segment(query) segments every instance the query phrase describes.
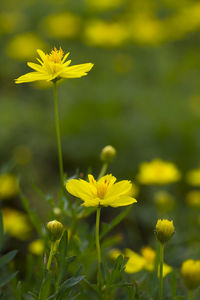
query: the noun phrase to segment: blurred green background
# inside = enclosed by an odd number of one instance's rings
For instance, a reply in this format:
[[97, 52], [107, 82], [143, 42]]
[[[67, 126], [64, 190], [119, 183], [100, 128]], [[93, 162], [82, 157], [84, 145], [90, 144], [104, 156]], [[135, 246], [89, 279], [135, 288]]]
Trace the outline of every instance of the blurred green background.
[[200, 34], [200, 1], [176, 1], [168, 0], [158, 1], [138, 0], [134, 1], [120, 0], [32, 1], [2, 0], [0, 18], [1, 63], [0, 74], [0, 107], [0, 137], [1, 143], [0, 152], [1, 166], [21, 153], [29, 157], [25, 168], [28, 176], [34, 174], [47, 184], [56, 180], [57, 164], [57, 150], [55, 140], [53, 101], [52, 89], [39, 84], [23, 84], [18, 86], [14, 84], [14, 79], [30, 70], [26, 65], [26, 61], [36, 61], [36, 49], [40, 48], [47, 52], [54, 46], [63, 48], [65, 52], [71, 51], [72, 64], [91, 62], [96, 64], [87, 77], [64, 81], [59, 88], [59, 98], [64, 164], [65, 171], [72, 175], [76, 167], [85, 172], [89, 166], [100, 167], [99, 154], [103, 146], [110, 143], [117, 148], [118, 156], [111, 170], [116, 176], [134, 178], [138, 165], [142, 161], [158, 157], [176, 162], [182, 171], [198, 165], [200, 140], [199, 130], [200, 114]]
[[[45, 204], [35, 196], [31, 184], [32, 180], [46, 192], [56, 194], [59, 181], [57, 151], [52, 87], [40, 83], [15, 85], [14, 79], [30, 71], [26, 65], [27, 61], [36, 62], [38, 47], [48, 53], [54, 46], [63, 48], [64, 52], [70, 51], [70, 58], [73, 64], [92, 62], [94, 66], [87, 76], [80, 79], [67, 80], [60, 83], [58, 91], [63, 153], [64, 157], [64, 170], [71, 177], [77, 170], [86, 174], [89, 167], [96, 176], [102, 166], [99, 157], [102, 148], [109, 143], [117, 149], [117, 156], [109, 170], [118, 178], [134, 180], [140, 163], [157, 157], [174, 162], [183, 174], [182, 181], [167, 188], [177, 199], [177, 209], [169, 216], [174, 218], [177, 231], [173, 246], [167, 254], [170, 264], [176, 267], [190, 255], [196, 256], [200, 253], [196, 238], [199, 234], [199, 212], [187, 208], [183, 203], [188, 186], [183, 182], [186, 170], [197, 167], [199, 163], [200, 138], [200, 1], [172, 0], [153, 1], [149, 0], [38, 0], [1, 0], [0, 23], [0, 125], [0, 160], [1, 172], [14, 172], [20, 175], [22, 179], [26, 179], [25, 190], [36, 207], [39, 216], [46, 215]], [[133, 247], [137, 251], [145, 244], [155, 244], [153, 230], [157, 216], [156, 209], [152, 205], [152, 199], [155, 191], [154, 187], [143, 187], [140, 192], [138, 204], [134, 206], [133, 213], [115, 230], [123, 232], [126, 247]], [[104, 209], [103, 221], [109, 222], [118, 212], [112, 209]], [[19, 206], [20, 200], [13, 199], [13, 206]], [[186, 213], [190, 223], [185, 222]], [[94, 216], [88, 221], [93, 224]]]

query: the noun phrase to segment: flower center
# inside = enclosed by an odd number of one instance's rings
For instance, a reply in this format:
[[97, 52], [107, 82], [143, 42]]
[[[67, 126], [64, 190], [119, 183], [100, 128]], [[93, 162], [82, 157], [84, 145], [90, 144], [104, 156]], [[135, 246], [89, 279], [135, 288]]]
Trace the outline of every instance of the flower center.
[[110, 184], [110, 179], [109, 181], [106, 177], [103, 182], [97, 182], [96, 185], [97, 192], [97, 196], [102, 199], [102, 197], [103, 199], [107, 191]]
[[59, 50], [55, 47], [54, 46], [54, 50], [51, 51], [51, 53], [46, 55], [47, 60], [54, 63], [60, 63], [60, 64], [62, 63], [62, 59], [64, 54], [62, 49], [61, 46]]

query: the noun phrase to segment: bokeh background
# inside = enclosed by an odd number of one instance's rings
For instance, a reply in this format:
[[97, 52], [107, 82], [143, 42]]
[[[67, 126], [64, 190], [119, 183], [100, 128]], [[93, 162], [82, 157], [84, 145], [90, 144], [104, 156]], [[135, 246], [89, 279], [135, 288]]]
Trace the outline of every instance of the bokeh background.
[[[188, 212], [184, 194], [191, 188], [185, 183], [185, 174], [189, 170], [199, 166], [200, 141], [200, 1], [172, 0], [153, 1], [149, 0], [41, 0], [1, 0], [0, 25], [0, 142], [0, 164], [2, 173], [9, 172], [19, 175], [24, 183], [24, 188], [37, 212], [46, 222], [46, 204], [39, 201], [32, 191], [31, 182], [37, 184], [46, 192], [54, 194], [59, 183], [56, 138], [53, 105], [53, 95], [51, 86], [41, 83], [15, 85], [14, 79], [29, 71], [26, 61], [36, 61], [38, 47], [48, 53], [54, 46], [62, 47], [65, 52], [69, 51], [72, 64], [90, 62], [94, 63], [94, 67], [85, 78], [68, 80], [60, 84], [58, 90], [65, 172], [71, 177], [77, 170], [85, 174], [90, 168], [96, 176], [102, 166], [99, 157], [102, 148], [109, 143], [117, 149], [117, 156], [109, 170], [118, 178], [134, 180], [140, 163], [158, 157], [176, 164], [182, 173], [181, 182], [164, 189], [175, 195], [177, 208], [171, 215], [178, 223], [176, 245], [176, 256], [171, 256], [171, 263], [177, 265], [191, 254], [196, 255], [199, 250], [195, 238], [196, 231], [191, 229], [184, 220], [186, 214], [193, 214], [193, 211]], [[123, 224], [126, 246], [136, 250], [153, 240], [153, 227], [156, 221], [156, 211], [152, 204], [153, 187], [143, 187], [139, 195], [137, 208]], [[195, 247], [186, 248], [183, 254], [184, 234], [180, 237], [178, 233], [189, 233]], [[105, 211], [105, 220], [109, 220], [115, 212], [111, 210]], [[19, 198], [14, 198], [11, 203], [15, 207], [20, 207]], [[198, 214], [196, 219], [191, 221], [197, 231]]]

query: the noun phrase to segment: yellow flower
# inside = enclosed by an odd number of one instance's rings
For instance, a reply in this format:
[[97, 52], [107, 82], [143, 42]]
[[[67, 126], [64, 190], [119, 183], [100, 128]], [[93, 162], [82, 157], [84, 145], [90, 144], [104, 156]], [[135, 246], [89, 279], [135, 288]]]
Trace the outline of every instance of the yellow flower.
[[29, 244], [29, 248], [28, 246], [30, 252], [33, 254], [38, 255], [42, 255], [44, 251], [44, 243], [41, 239], [37, 239], [33, 241]]
[[132, 185], [130, 181], [126, 180], [120, 181], [115, 184], [116, 178], [110, 174], [102, 177], [97, 182], [92, 175], [88, 175], [89, 182], [85, 181], [81, 179], [77, 180], [78, 179], [73, 179], [69, 180], [66, 184], [66, 188], [69, 193], [79, 198], [84, 201], [83, 205], [87, 207], [110, 206], [115, 207], [126, 206], [134, 203], [138, 201], [132, 197]]
[[3, 219], [3, 223], [5, 232], [14, 237], [21, 240], [25, 240], [29, 238], [31, 230], [31, 227], [26, 214], [25, 214], [20, 211], [14, 209], [8, 208], [3, 208], [2, 211]]
[[126, 26], [121, 22], [106, 22], [102, 20], [98, 19], [95, 19], [90, 21], [86, 24], [85, 31], [85, 39], [86, 43], [92, 46], [109, 47], [116, 47], [120, 46], [126, 42], [128, 38], [128, 32]]
[[38, 49], [37, 51], [41, 59], [37, 59], [40, 64], [29, 62], [27, 63], [29, 67], [36, 71], [31, 72], [19, 77], [15, 81], [17, 84], [20, 83], [30, 82], [43, 80], [48, 81], [54, 81], [58, 80], [62, 78], [66, 79], [67, 78], [79, 78], [86, 75], [88, 71], [90, 71], [93, 66], [92, 62], [78, 65], [70, 66], [71, 60], [66, 61], [69, 54], [69, 52], [64, 55], [63, 50], [54, 48], [50, 54], [45, 54], [42, 50]]
[[165, 214], [171, 210], [172, 210], [175, 204], [175, 200], [173, 196], [169, 193], [165, 191], [159, 190], [161, 191], [157, 191], [155, 195], [154, 201], [157, 208], [160, 213], [164, 213]]
[[78, 33], [79, 33], [81, 25], [79, 16], [76, 15], [68, 12], [61, 12], [61, 13], [50, 15], [45, 18], [42, 23], [42, 27], [44, 27], [44, 29], [48, 36], [59, 39], [70, 38], [76, 37]]
[[187, 173], [186, 178], [187, 183], [193, 186], [200, 186], [200, 168], [196, 168], [196, 169], [191, 170]]
[[156, 234], [157, 238], [161, 243], [165, 243], [169, 241], [174, 233], [175, 232], [175, 228], [173, 222], [166, 219], [161, 220], [160, 218], [157, 222], [156, 227]]
[[[141, 249], [141, 255], [135, 252], [130, 249], [126, 249], [125, 252], [125, 256], [120, 250], [116, 249], [112, 249], [110, 252], [110, 257], [113, 259], [117, 259], [117, 257], [121, 254], [128, 258], [128, 260], [125, 267], [125, 272], [132, 274], [135, 273], [139, 272], [143, 270], [148, 270], [146, 271], [153, 272], [154, 270], [154, 265], [155, 261], [156, 253], [150, 246], [146, 246]], [[163, 275], [164, 277], [169, 273], [172, 271], [172, 267], [164, 263], [163, 268]]]
[[27, 32], [22, 34], [16, 35], [12, 38], [8, 44], [6, 54], [11, 57], [11, 58], [16, 59], [21, 61], [28, 60], [34, 55], [35, 51], [34, 49], [41, 48], [46, 48], [46, 43], [41, 40], [35, 33], [29, 32]]
[[181, 274], [188, 289], [192, 290], [196, 288], [200, 285], [200, 260], [194, 260], [191, 259], [184, 261], [181, 268]]
[[181, 176], [179, 171], [174, 164], [170, 162], [166, 162], [160, 159], [155, 159], [150, 162], [145, 162], [140, 165], [139, 173], [137, 176], [138, 181], [143, 184], [156, 184], [160, 185], [167, 184], [178, 181], [179, 180]]
[[0, 199], [7, 199], [16, 196], [18, 193], [18, 180], [16, 176], [11, 174], [3, 174], [1, 175], [0, 176]]
[[200, 190], [193, 190], [189, 192], [188, 192], [186, 196], [186, 201], [189, 206], [196, 208], [200, 208]]

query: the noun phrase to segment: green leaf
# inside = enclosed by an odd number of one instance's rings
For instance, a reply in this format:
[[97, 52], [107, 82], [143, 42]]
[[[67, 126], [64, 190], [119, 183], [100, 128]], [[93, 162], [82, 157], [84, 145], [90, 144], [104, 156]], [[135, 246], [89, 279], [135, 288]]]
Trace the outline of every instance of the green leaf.
[[121, 255], [119, 255], [115, 262], [113, 270], [110, 277], [110, 284], [112, 284], [116, 282], [119, 278], [121, 274], [121, 273], [124, 269], [124, 257]]
[[62, 278], [63, 274], [66, 267], [66, 256], [67, 252], [68, 238], [68, 234], [66, 229], [62, 236], [60, 243], [59, 242], [58, 252], [56, 256], [58, 261], [58, 270], [56, 283], [58, 287]]
[[5, 285], [17, 275], [18, 271], [16, 271], [16, 272], [10, 275], [5, 276], [1, 278], [0, 279], [0, 288], [4, 286]]
[[19, 281], [16, 288], [16, 300], [22, 300], [22, 285], [21, 281]]
[[68, 289], [73, 287], [77, 285], [79, 282], [83, 280], [85, 276], [79, 276], [77, 277], [72, 277], [63, 282], [63, 284], [61, 285], [56, 299], [59, 300], [61, 300], [65, 293]]
[[29, 201], [20, 190], [20, 193], [19, 191], [20, 198], [24, 207], [24, 208], [26, 211], [33, 225], [37, 231], [40, 236], [43, 237], [44, 235], [42, 229], [41, 222], [37, 215], [30, 207]]
[[16, 250], [12, 250], [14, 251], [11, 251], [1, 257], [0, 258], [0, 268], [1, 268], [9, 262], [14, 258], [18, 251]]
[[0, 214], [0, 252], [2, 250], [3, 244], [3, 237], [4, 233], [3, 224], [3, 219], [1, 211]]
[[45, 278], [43, 279], [40, 289], [39, 296], [39, 300], [42, 300], [47, 299], [48, 296], [50, 291], [51, 281], [51, 274], [49, 273], [47, 273]]

